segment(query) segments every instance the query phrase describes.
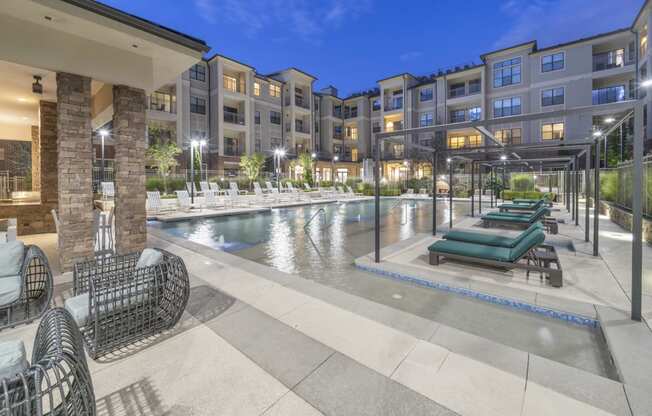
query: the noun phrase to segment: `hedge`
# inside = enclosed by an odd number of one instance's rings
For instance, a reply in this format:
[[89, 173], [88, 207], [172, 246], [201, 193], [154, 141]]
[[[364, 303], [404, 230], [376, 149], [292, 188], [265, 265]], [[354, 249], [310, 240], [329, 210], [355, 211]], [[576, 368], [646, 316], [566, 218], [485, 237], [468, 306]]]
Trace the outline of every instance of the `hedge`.
[[508, 190], [504, 190], [502, 193], [502, 199], [506, 200], [521, 199], [538, 199], [545, 198], [552, 201], [556, 201], [556, 193], [532, 191], [528, 192], [520, 192]]

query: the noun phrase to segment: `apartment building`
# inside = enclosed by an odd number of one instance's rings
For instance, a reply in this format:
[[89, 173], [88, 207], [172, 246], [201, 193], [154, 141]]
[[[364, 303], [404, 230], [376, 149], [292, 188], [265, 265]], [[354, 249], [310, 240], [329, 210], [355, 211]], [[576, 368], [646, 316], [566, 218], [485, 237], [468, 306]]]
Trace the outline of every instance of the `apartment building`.
[[[151, 136], [174, 138], [181, 147], [187, 150], [191, 139], [204, 139], [207, 143], [204, 155], [207, 168], [236, 174], [240, 155], [261, 152], [271, 155], [276, 148], [284, 148], [289, 160], [302, 152], [312, 153], [317, 162], [316, 174], [324, 180], [363, 175], [363, 161], [372, 157], [374, 133], [441, 124], [451, 125], [448, 130], [436, 136], [432, 134], [409, 135], [404, 142], [386, 142], [382, 150], [383, 176], [389, 180], [401, 180], [408, 176], [430, 176], [430, 162], [419, 160], [410, 143], [429, 145], [436, 141], [445, 141], [450, 148], [483, 146], [489, 140], [478, 129], [455, 129], [454, 124], [474, 120], [496, 119], [516, 114], [539, 113], [574, 107], [593, 107], [592, 116], [576, 115], [493, 126], [490, 133], [505, 144], [519, 144], [578, 140], [590, 137], [596, 126], [604, 126], [606, 114], [601, 108], [603, 104], [634, 99], [639, 80], [647, 79], [648, 62], [652, 62], [652, 48], [648, 47], [647, 34], [651, 22], [650, 1], [646, 1], [631, 27], [551, 46], [541, 47], [534, 40], [483, 54], [478, 64], [461, 65], [423, 76], [404, 73], [378, 80], [376, 87], [341, 98], [333, 85], [314, 92], [315, 77], [295, 68], [264, 75], [257, 73], [253, 67], [220, 55], [205, 59], [184, 73], [176, 82], [151, 95], [148, 114]], [[622, 140], [626, 140], [630, 125], [621, 129]], [[646, 123], [647, 137], [652, 138], [652, 124]], [[652, 105], [646, 105], [647, 116], [652, 118]], [[652, 100], [649, 93], [645, 102]]]

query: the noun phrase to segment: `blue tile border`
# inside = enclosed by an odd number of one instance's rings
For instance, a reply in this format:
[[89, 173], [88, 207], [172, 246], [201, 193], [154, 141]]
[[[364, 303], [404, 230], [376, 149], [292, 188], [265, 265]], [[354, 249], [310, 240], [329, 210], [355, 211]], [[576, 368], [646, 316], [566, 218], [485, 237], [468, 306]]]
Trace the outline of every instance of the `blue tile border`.
[[580, 315], [555, 310], [535, 305], [525, 302], [480, 292], [474, 290], [452, 286], [439, 282], [435, 282], [401, 273], [389, 271], [365, 265], [361, 265], [356, 262], [355, 265], [358, 269], [376, 274], [385, 277], [412, 283], [424, 287], [449, 292], [483, 301], [516, 309], [522, 311], [532, 313], [578, 325], [599, 329], [600, 325], [598, 320]]

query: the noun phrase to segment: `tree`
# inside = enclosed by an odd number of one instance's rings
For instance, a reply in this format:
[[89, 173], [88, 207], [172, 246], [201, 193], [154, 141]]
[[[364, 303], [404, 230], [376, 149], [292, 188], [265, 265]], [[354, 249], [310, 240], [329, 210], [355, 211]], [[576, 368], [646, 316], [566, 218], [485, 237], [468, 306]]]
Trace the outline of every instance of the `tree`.
[[251, 188], [253, 182], [259, 178], [260, 174], [265, 163], [265, 158], [263, 154], [259, 153], [253, 153], [255, 154], [241, 156], [240, 161], [240, 166], [249, 181], [249, 187]]
[[146, 155], [153, 165], [158, 167], [159, 173], [163, 179], [164, 191], [167, 195], [167, 178], [172, 168], [179, 164], [175, 157], [182, 153], [182, 151], [175, 143], [171, 142], [160, 143], [156, 142], [147, 149]]
[[299, 160], [299, 164], [302, 168], [302, 173], [303, 181], [312, 185], [313, 179], [312, 175], [313, 167], [313, 161], [312, 156], [309, 152], [304, 152], [299, 155], [298, 160]]

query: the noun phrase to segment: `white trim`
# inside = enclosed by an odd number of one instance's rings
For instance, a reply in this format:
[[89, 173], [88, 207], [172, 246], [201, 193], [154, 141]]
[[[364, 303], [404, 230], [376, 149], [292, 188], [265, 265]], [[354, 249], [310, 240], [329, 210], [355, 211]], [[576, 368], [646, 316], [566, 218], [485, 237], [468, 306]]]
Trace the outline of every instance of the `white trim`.
[[496, 98], [493, 98], [490, 103], [491, 105], [492, 119], [499, 119], [504, 117], [508, 117], [515, 114], [511, 114], [508, 116], [495, 116], [494, 109], [495, 111], [495, 101], [508, 99], [519, 98], [521, 101], [521, 112], [517, 115], [524, 114], [526, 113], [523, 110], [523, 104], [524, 100], [522, 95], [508, 95], [500, 97]]

